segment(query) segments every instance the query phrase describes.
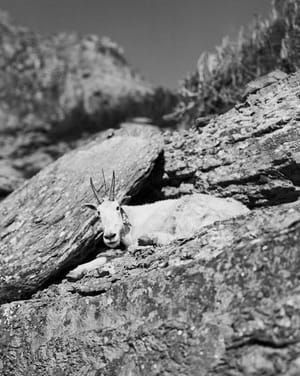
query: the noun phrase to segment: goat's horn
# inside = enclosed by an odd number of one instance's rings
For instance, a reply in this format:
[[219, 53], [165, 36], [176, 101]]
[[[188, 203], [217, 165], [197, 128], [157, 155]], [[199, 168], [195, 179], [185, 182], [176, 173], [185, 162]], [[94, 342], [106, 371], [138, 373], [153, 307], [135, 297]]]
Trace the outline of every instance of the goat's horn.
[[115, 171], [113, 171], [112, 179], [110, 188], [109, 199], [110, 201], [114, 201], [115, 197]]
[[107, 193], [107, 187], [105, 177], [104, 171], [102, 168], [102, 173], [104, 185], [105, 191], [105, 196]]
[[97, 199], [98, 203], [100, 204], [102, 203], [97, 194], [97, 192], [92, 179], [90, 176], [90, 183], [91, 187], [96, 199]]

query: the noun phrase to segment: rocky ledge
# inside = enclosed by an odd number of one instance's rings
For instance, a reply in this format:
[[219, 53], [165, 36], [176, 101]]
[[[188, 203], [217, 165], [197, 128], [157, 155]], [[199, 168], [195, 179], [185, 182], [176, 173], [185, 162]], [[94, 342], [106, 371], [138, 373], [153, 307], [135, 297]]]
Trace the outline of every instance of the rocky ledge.
[[[299, 143], [300, 74], [296, 73], [249, 95], [242, 104], [227, 113], [212, 120], [202, 128], [172, 133], [163, 133], [151, 126], [128, 125], [118, 130], [106, 131], [90, 143], [71, 152], [47, 167], [0, 203], [1, 228], [0, 263], [1, 276], [0, 285], [0, 368], [3, 375], [178, 375], [282, 375], [297, 376], [300, 372], [300, 323], [299, 268], [300, 264]], [[189, 238], [160, 247], [150, 246], [130, 253], [119, 250], [110, 253], [104, 250], [98, 221], [79, 206], [92, 198], [88, 183], [88, 176], [99, 176], [101, 168], [118, 173], [118, 198], [139, 202], [162, 197], [172, 197], [197, 191], [240, 200], [252, 209], [249, 214], [210, 225]], [[66, 277], [68, 270], [102, 252], [110, 255], [108, 263], [75, 281], [69, 281]]]

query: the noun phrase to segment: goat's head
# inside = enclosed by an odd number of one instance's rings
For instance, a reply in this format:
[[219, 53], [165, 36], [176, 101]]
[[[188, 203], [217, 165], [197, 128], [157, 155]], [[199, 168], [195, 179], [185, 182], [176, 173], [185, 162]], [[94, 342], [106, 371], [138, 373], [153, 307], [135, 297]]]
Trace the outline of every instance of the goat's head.
[[98, 195], [92, 179], [90, 177], [90, 184], [95, 197], [99, 205], [89, 204], [83, 205], [97, 212], [97, 214], [101, 220], [103, 228], [103, 240], [106, 245], [111, 248], [119, 247], [123, 236], [128, 232], [130, 224], [129, 223], [128, 218], [124, 210], [116, 199], [115, 196], [115, 172], [113, 171], [112, 179], [109, 191], [109, 195], [107, 197], [107, 189], [104, 174], [103, 172], [103, 179], [105, 187], [105, 197], [101, 200]]

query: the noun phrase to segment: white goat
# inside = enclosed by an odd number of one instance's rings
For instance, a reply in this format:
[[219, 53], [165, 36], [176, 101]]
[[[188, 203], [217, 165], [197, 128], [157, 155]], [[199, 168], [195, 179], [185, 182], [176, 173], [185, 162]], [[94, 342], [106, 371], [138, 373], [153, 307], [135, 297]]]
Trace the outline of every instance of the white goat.
[[102, 223], [103, 229], [103, 239], [105, 244], [112, 249], [123, 245], [125, 248], [136, 247], [141, 239], [148, 239], [151, 244], [156, 244], [160, 245], [168, 243], [177, 238], [192, 236], [195, 232], [201, 228], [219, 220], [223, 220], [243, 214], [248, 213], [249, 209], [239, 202], [233, 199], [225, 199], [203, 194], [194, 194], [175, 199], [164, 200], [149, 204], [133, 206], [121, 205], [115, 198], [115, 174], [113, 173], [109, 196], [101, 200], [98, 196], [91, 177], [90, 179], [91, 187], [99, 205], [89, 204], [85, 204], [85, 206], [96, 211]]
[[[115, 198], [115, 174], [113, 173], [109, 196], [101, 200], [98, 196], [92, 178], [90, 178], [90, 183], [98, 205], [88, 203], [83, 205], [95, 211], [101, 220], [103, 231], [103, 241], [110, 248], [116, 248], [122, 246], [130, 250], [134, 250], [139, 245], [155, 244], [160, 245], [166, 244], [178, 238], [183, 238], [191, 236], [201, 228], [217, 221], [226, 219], [248, 213], [249, 209], [239, 202], [233, 199], [225, 199], [203, 194], [194, 194], [185, 196], [178, 199], [170, 199], [149, 204], [133, 206], [121, 205]], [[92, 270], [106, 262], [103, 257], [80, 266], [72, 271], [70, 277], [73, 278], [89, 270]], [[103, 175], [106, 192], [107, 192], [104, 175]]]

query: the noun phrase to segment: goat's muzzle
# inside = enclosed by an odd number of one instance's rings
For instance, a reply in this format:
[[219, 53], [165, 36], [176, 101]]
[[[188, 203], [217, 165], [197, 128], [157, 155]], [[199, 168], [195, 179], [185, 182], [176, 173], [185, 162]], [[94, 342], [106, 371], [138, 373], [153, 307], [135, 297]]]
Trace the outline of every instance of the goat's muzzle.
[[120, 243], [120, 239], [118, 235], [117, 237], [117, 233], [113, 232], [103, 233], [103, 240], [106, 245], [111, 248], [116, 248]]

